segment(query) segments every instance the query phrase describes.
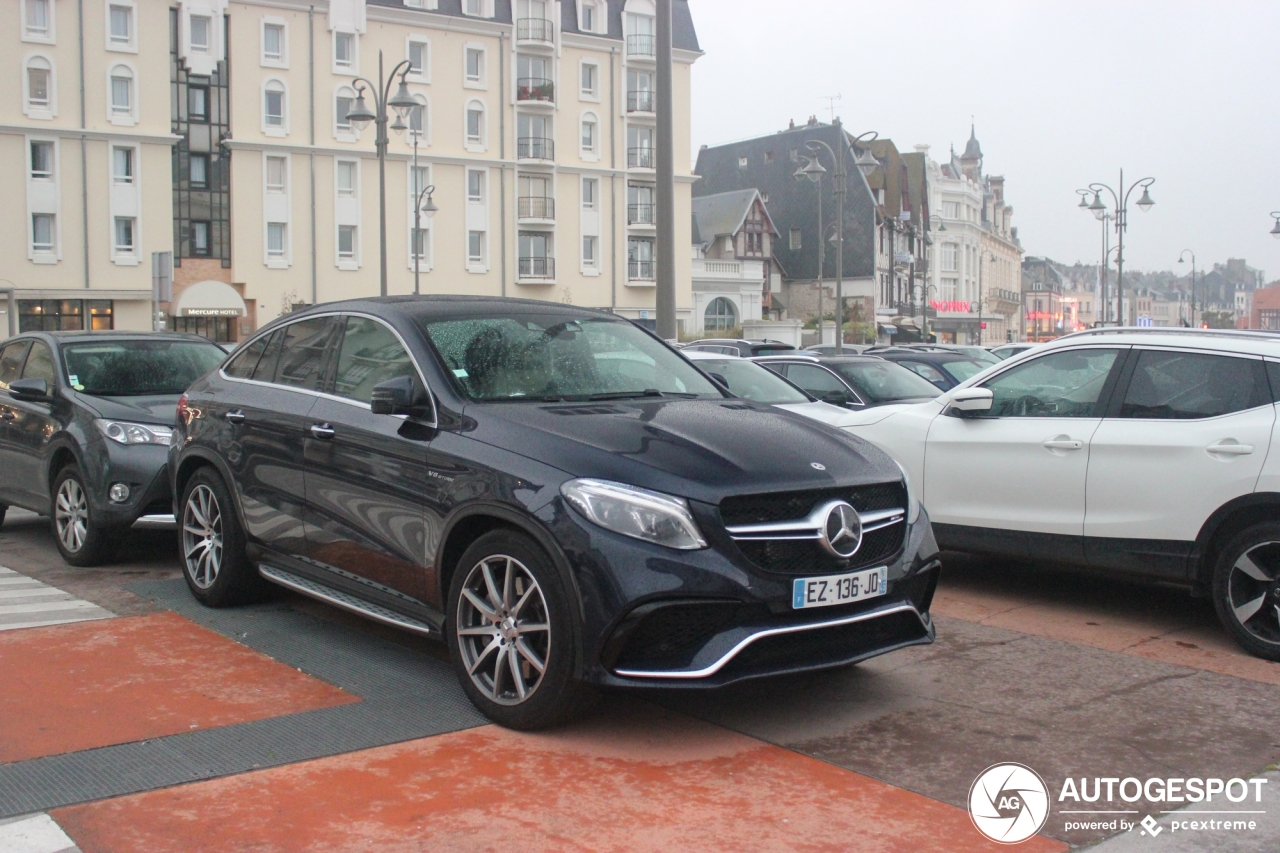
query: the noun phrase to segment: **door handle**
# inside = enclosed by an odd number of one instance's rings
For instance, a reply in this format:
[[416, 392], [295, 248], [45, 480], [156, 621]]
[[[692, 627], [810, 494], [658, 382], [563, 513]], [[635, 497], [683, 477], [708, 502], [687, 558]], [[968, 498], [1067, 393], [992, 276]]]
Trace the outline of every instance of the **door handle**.
[[1254, 447], [1251, 445], [1240, 444], [1234, 440], [1224, 440], [1208, 446], [1206, 450], [1210, 453], [1228, 455], [1248, 455], [1253, 453]]
[[315, 424], [310, 427], [310, 432], [316, 439], [325, 440], [332, 439], [335, 435], [335, 430], [326, 422], [321, 424]]
[[224, 419], [231, 424], [242, 424], [246, 419], [245, 413], [240, 409], [228, 411], [224, 414]]
[[1064, 438], [1056, 438], [1043, 441], [1043, 446], [1048, 449], [1055, 450], [1080, 450], [1083, 446], [1083, 441]]

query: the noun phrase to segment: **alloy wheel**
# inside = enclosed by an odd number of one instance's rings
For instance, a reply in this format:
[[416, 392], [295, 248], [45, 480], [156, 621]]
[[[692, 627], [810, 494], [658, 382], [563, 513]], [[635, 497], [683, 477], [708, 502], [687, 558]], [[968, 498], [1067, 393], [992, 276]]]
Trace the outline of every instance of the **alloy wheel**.
[[462, 587], [456, 622], [457, 639], [463, 662], [471, 680], [486, 698], [503, 705], [517, 705], [527, 700], [540, 686], [549, 659], [551, 636], [547, 604], [540, 586], [524, 564], [508, 555], [492, 555], [471, 568]]
[[79, 481], [69, 476], [61, 482], [56, 496], [55, 507], [55, 521], [57, 534], [64, 549], [70, 553], [77, 553], [83, 548], [88, 531], [88, 508], [87, 497]]
[[198, 589], [207, 590], [216, 580], [222, 565], [223, 549], [222, 519], [217, 497], [209, 487], [201, 483], [189, 493], [183, 512], [182, 529], [183, 552], [187, 573]]
[[1243, 552], [1232, 566], [1226, 588], [1227, 604], [1235, 619], [1242, 627], [1257, 639], [1270, 644], [1280, 644], [1280, 541], [1266, 541], [1254, 545]]

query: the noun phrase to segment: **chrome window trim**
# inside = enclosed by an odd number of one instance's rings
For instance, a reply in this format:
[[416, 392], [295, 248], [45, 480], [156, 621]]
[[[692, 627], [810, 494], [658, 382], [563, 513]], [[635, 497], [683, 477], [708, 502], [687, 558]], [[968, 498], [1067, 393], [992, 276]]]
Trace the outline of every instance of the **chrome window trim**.
[[[353, 311], [331, 311], [311, 314], [289, 321], [271, 325], [261, 330], [238, 346], [232, 356], [236, 355], [260, 338], [298, 322], [327, 317], [361, 317], [381, 324], [395, 336], [406, 353], [426, 391], [431, 407], [431, 420], [425, 425], [431, 428], [438, 428], [438, 411], [432, 390], [417, 360], [402, 335], [382, 318], [365, 312]], [[293, 392], [342, 403], [371, 412], [371, 405], [333, 394], [257, 380], [232, 377], [226, 374], [224, 367], [233, 359], [229, 356], [218, 369], [219, 376], [226, 381]]]

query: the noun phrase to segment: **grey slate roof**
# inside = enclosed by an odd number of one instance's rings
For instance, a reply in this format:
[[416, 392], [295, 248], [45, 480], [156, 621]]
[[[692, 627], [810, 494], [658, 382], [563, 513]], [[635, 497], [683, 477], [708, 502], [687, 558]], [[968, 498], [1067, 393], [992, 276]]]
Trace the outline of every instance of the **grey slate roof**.
[[974, 126], [971, 123], [971, 135], [966, 145], [963, 155], [963, 159], [980, 159], [983, 155], [977, 139]]
[[697, 197], [692, 200], [692, 208], [696, 231], [699, 236], [699, 242], [704, 241], [710, 242], [718, 237], [735, 234], [739, 229], [748, 212], [749, 208], [759, 193], [756, 189], [752, 188], [707, 196]]
[[[672, 35], [673, 48], [695, 51], [700, 51], [697, 37], [689, 7], [688, 0], [673, 0]], [[462, 13], [462, 0], [438, 0], [438, 9], [428, 11], [404, 5], [403, 0], [366, 0], [369, 5], [399, 8], [429, 15], [438, 15], [475, 19]], [[591, 34], [597, 37], [620, 41], [623, 35], [623, 11], [626, 0], [607, 0], [608, 35]], [[578, 33], [576, 0], [563, 0], [561, 30], [567, 33]], [[512, 0], [495, 0], [493, 22], [513, 24]]]

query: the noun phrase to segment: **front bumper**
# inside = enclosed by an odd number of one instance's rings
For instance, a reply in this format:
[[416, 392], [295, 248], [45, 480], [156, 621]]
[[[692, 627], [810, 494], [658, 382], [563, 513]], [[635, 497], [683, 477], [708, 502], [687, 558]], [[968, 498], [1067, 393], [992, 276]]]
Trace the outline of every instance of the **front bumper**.
[[846, 665], [908, 646], [933, 642], [935, 631], [928, 611], [940, 570], [939, 551], [925, 510], [908, 526], [901, 551], [887, 565], [888, 590], [885, 595], [853, 603], [814, 609], [792, 610], [792, 575], [764, 572], [717, 546], [697, 551], [675, 552], [604, 531], [567, 510], [547, 519], [568, 558], [582, 608], [583, 646], [579, 672], [584, 680], [598, 685], [691, 688], [717, 687], [745, 679]]
[[[113, 441], [99, 440], [86, 447], [83, 469], [94, 515], [106, 526], [125, 529], [145, 516], [169, 516], [173, 511], [167, 467], [168, 448], [160, 445], [121, 445]], [[113, 483], [124, 483], [130, 487], [130, 497], [122, 503], [114, 503], [108, 499], [108, 490]]]

